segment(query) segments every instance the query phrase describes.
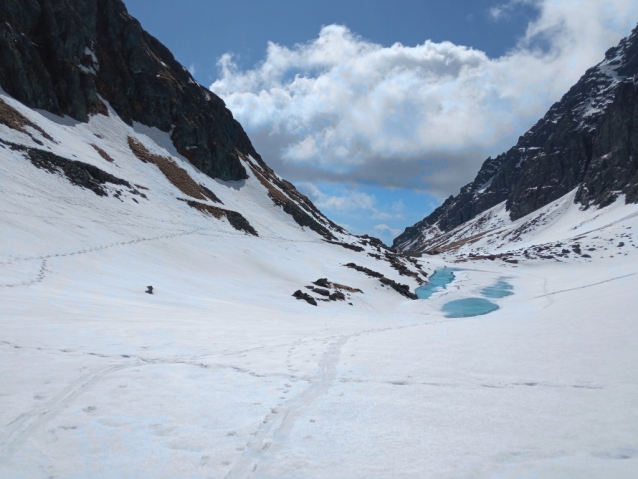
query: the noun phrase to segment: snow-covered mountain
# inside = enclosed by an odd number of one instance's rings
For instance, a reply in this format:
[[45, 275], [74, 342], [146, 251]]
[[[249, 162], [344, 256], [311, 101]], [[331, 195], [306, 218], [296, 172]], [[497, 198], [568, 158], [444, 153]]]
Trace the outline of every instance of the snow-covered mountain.
[[479, 215], [502, 204], [511, 220], [517, 220], [528, 215], [576, 190], [571, 199], [584, 208], [593, 207], [602, 208], [614, 202], [622, 195], [626, 203], [638, 203], [638, 131], [635, 120], [638, 109], [638, 91], [635, 84], [638, 74], [638, 27], [615, 47], [608, 50], [603, 61], [587, 71], [583, 77], [507, 152], [485, 161], [473, 182], [463, 187], [457, 196], [451, 196], [428, 216], [406, 230], [394, 240], [393, 248], [397, 250], [423, 252], [443, 244], [447, 237], [458, 238], [458, 234], [448, 235], [452, 230], [472, 220], [474, 225], [471, 229], [473, 233], [487, 231], [476, 227]]
[[[624, 189], [607, 207], [583, 209], [573, 199], [581, 192], [577, 185], [527, 215], [512, 219], [503, 198], [455, 227], [441, 227], [425, 247], [438, 255], [406, 255], [392, 252], [374, 238], [354, 236], [329, 220], [304, 196], [267, 166], [221, 100], [199, 85], [157, 40], [146, 34], [118, 0], [4, 0], [0, 8], [0, 478], [265, 478], [634, 477], [638, 459], [638, 333], [636, 283], [638, 209]], [[434, 271], [450, 278], [425, 300], [415, 300], [417, 286], [434, 287]], [[482, 169], [481, 185], [497, 182], [502, 164], [494, 160]], [[488, 303], [490, 313], [450, 311], [450, 306]], [[621, 178], [624, 170], [611, 168], [603, 174]], [[625, 92], [625, 80], [613, 88]]]
[[[10, 232], [15, 241], [5, 242], [6, 254], [18, 263], [39, 258], [43, 263], [38, 278], [43, 277], [53, 240], [64, 246], [54, 254], [63, 255], [112, 247], [129, 241], [132, 234], [142, 240], [177, 234], [214, 234], [234, 244], [246, 235], [258, 243], [298, 241], [321, 245], [344, 254], [343, 263], [380, 264], [378, 268], [396, 279], [384, 279], [398, 292], [407, 296], [426, 277], [413, 263], [388, 250], [378, 239], [353, 236], [324, 216], [308, 199], [266, 165], [221, 99], [198, 84], [159, 42], [144, 31], [119, 0], [70, 2], [52, 10], [46, 1], [31, 9], [20, 2], [3, 3], [2, 47], [5, 54], [0, 72], [0, 149], [5, 213], [40, 217], [45, 224], [34, 223], [26, 230], [16, 225]], [[289, 296], [316, 278], [311, 275], [284, 290], [269, 293]], [[320, 293], [304, 290], [301, 296], [314, 302], [328, 299]], [[5, 287], [32, 282], [25, 270], [25, 276], [5, 283]], [[119, 217], [127, 223], [125, 238], [118, 234]], [[251, 276], [251, 270], [237, 262], [238, 275]], [[83, 235], [64, 221], [80, 222]], [[400, 274], [408, 279], [400, 284]]]

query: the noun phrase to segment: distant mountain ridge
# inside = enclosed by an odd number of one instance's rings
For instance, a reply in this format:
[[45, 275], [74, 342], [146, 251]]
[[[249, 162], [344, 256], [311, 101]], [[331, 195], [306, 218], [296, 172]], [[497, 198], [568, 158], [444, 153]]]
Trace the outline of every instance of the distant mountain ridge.
[[578, 188], [574, 201], [586, 207], [595, 206], [603, 207], [615, 201], [619, 194], [624, 194], [627, 203], [638, 203], [638, 26], [629, 36], [607, 51], [603, 61], [587, 71], [579, 81], [508, 151], [495, 158], [488, 158], [483, 164], [474, 181], [463, 187], [458, 195], [447, 198], [444, 203], [421, 221], [408, 228], [393, 241], [394, 250], [421, 252], [430, 249], [437, 237], [452, 230], [504, 201], [511, 220], [516, 220], [562, 197], [574, 189]]

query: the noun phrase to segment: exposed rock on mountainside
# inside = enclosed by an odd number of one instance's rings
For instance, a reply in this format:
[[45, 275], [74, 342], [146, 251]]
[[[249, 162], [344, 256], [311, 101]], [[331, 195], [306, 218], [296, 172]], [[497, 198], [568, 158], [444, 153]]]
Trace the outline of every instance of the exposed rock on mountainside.
[[259, 159], [244, 131], [219, 98], [196, 83], [190, 74], [174, 58], [167, 48], [142, 29], [138, 21], [130, 16], [121, 0], [4, 0], [0, 6], [0, 83], [7, 93], [28, 106], [49, 111], [58, 115], [68, 115], [77, 120], [85, 122], [90, 114], [107, 114], [105, 99], [124, 121], [130, 124], [135, 121], [170, 133], [177, 150], [205, 174], [226, 180], [246, 179], [246, 171], [239, 161], [236, 149]]
[[28, 126], [42, 134], [43, 137], [50, 141], [54, 140], [40, 127], [26, 118], [16, 110], [8, 105], [4, 100], [0, 99], [0, 123], [20, 132], [29, 135], [29, 132], [24, 128]]
[[[250, 165], [251, 171], [268, 191], [269, 196], [275, 205], [280, 206], [288, 214], [292, 216], [296, 223], [303, 227], [307, 227], [319, 234], [329, 241], [334, 240], [334, 236], [328, 228], [328, 226], [342, 233], [346, 233], [343, 229], [325, 217], [321, 213], [308, 198], [297, 191], [292, 184], [277, 177], [272, 170], [264, 165], [256, 165], [247, 158], [245, 158]], [[306, 207], [304, 211], [300, 205]]]
[[50, 173], [61, 173], [74, 185], [88, 189], [92, 191], [99, 196], [109, 196], [103, 185], [107, 183], [128, 188], [131, 194], [137, 195], [145, 198], [145, 195], [141, 193], [131, 186], [128, 181], [116, 177], [92, 165], [82, 162], [67, 159], [54, 154], [48, 151], [34, 148], [28, 148], [24, 146], [11, 143], [0, 139], [0, 148], [8, 147], [13, 150], [24, 152], [34, 166]]
[[215, 217], [216, 219], [220, 219], [224, 217], [228, 220], [231, 226], [236, 230], [245, 232], [254, 236], [259, 236], [257, 232], [243, 215], [235, 211], [222, 209], [214, 206], [180, 198], [180, 200], [184, 201], [191, 207], [207, 215]]
[[473, 182], [463, 187], [457, 196], [451, 196], [430, 215], [407, 229], [393, 241], [393, 249], [407, 251], [426, 251], [431, 249], [436, 238], [504, 201], [511, 220], [516, 220], [556, 200], [578, 187], [575, 201], [585, 207], [610, 205], [622, 192], [629, 204], [638, 202], [638, 52], [638, 26], [628, 38], [623, 39], [617, 46], [608, 50], [603, 61], [588, 71], [539, 122], [520, 138], [515, 147], [493, 159], [487, 158]]
[[[298, 192], [292, 184], [279, 178], [263, 161], [252, 145], [247, 135], [220, 98], [196, 82], [188, 71], [176, 61], [168, 49], [143, 29], [137, 20], [130, 16], [121, 0], [4, 0], [0, 5], [0, 84], [7, 93], [29, 107], [69, 116], [81, 122], [96, 114], [108, 115], [107, 102], [129, 126], [135, 122], [168, 132], [177, 151], [199, 170], [211, 177], [226, 180], [241, 180], [249, 177], [242, 160], [248, 162], [254, 174], [267, 188], [274, 203], [279, 206], [301, 226], [310, 228], [328, 240], [336, 239], [331, 231], [347, 233], [320, 213], [306, 196]], [[196, 198], [207, 197], [218, 203], [211, 191], [194, 183], [182, 170], [169, 160], [155, 157], [153, 161], [172, 182], [185, 193]], [[0, 100], [0, 122], [22, 132], [28, 123]], [[114, 160], [103, 150], [97, 152], [108, 161]], [[140, 148], [134, 146], [137, 157], [145, 157]]]
[[345, 266], [363, 273], [371, 277], [379, 279], [381, 283], [390, 287], [402, 295], [409, 299], [416, 300], [417, 298], [416, 294], [412, 293], [408, 285], [402, 284], [390, 279], [386, 277], [382, 274], [378, 272], [362, 266], [357, 265], [354, 263], [349, 263], [345, 265]]

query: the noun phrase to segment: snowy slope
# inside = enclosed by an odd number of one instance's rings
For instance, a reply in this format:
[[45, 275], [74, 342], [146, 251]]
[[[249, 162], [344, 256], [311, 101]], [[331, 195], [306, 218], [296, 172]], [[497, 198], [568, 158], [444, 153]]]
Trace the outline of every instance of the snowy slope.
[[[549, 206], [546, 215], [514, 241], [508, 234], [536, 216], [509, 223], [497, 206], [483, 223], [469, 232], [499, 233], [441, 256], [426, 256], [418, 260], [426, 272], [448, 264], [461, 269], [450, 287], [426, 301], [411, 301], [374, 278], [342, 265], [353, 262], [414, 288], [419, 282], [392, 267], [384, 252], [363, 240], [331, 229], [338, 240], [365, 248], [360, 252], [329, 243], [318, 233], [298, 225], [268, 194], [266, 187], [252, 175], [243, 182], [222, 182], [203, 175], [172, 151], [165, 134], [140, 125], [128, 126], [113, 114], [92, 116], [87, 124], [32, 111], [3, 94], [5, 101], [54, 139], [54, 143], [28, 125], [25, 134], [0, 124], [1, 245], [0, 264], [0, 476], [25, 478], [208, 477], [633, 477], [638, 464], [638, 398], [635, 246], [631, 232], [638, 229], [635, 207], [620, 201], [602, 210], [579, 211], [568, 198]], [[170, 158], [223, 202], [196, 201], [241, 213], [258, 233], [255, 237], [179, 201], [186, 196], [151, 163], [143, 163], [131, 152], [130, 136], [150, 151]], [[135, 186], [147, 198], [105, 182], [106, 197], [73, 184], [66, 176], [36, 168], [23, 151], [10, 149], [9, 143], [35, 147], [91, 164]], [[519, 257], [518, 264], [484, 258], [454, 264], [455, 260], [532, 248], [534, 244], [573, 240], [584, 233], [583, 250], [595, 237], [624, 241], [623, 256], [583, 258], [572, 253], [560, 261]], [[502, 309], [488, 315], [462, 319], [445, 318], [440, 309], [446, 301], [478, 295], [482, 288], [505, 276], [515, 288], [514, 296], [497, 300]], [[359, 290], [343, 301], [318, 302], [316, 307], [290, 296], [303, 287], [321, 277]], [[107, 162], [90, 143], [108, 153], [114, 163]], [[154, 285], [155, 295], [143, 294], [147, 285]], [[400, 261], [417, 272], [406, 258]]]
[[485, 259], [497, 259], [513, 263], [524, 261], [537, 261], [550, 260], [556, 262], [584, 261], [605, 263], [608, 259], [628, 257], [633, 249], [638, 248], [638, 242], [635, 238], [636, 233], [631, 225], [633, 218], [638, 217], [638, 205], [626, 205], [622, 196], [611, 205], [603, 209], [593, 208], [585, 209], [573, 202], [575, 190], [562, 198], [516, 221], [511, 221], [506, 211], [504, 202], [449, 232], [432, 239], [429, 246], [435, 254], [453, 255], [453, 261], [461, 262]]
[[[233, 269], [249, 290], [254, 263], [245, 264], [243, 248], [249, 248], [259, 264], [273, 243], [290, 245], [292, 262], [303, 261], [304, 252], [297, 245], [315, 245], [329, 257], [341, 258], [367, 265], [414, 288], [419, 283], [409, 276], [400, 277], [385, 259], [390, 253], [364, 239], [352, 236], [319, 214], [313, 215], [329, 234], [328, 240], [361, 250], [357, 251], [327, 242], [325, 237], [311, 229], [302, 227], [274, 199], [281, 198], [308, 212], [306, 205], [300, 204], [262, 176], [261, 182], [254, 174], [262, 171], [257, 163], [248, 158], [242, 160], [251, 174], [248, 180], [223, 182], [204, 175], [176, 152], [167, 133], [137, 124], [131, 127], [122, 122], [111, 109], [109, 116], [95, 115], [85, 124], [30, 110], [3, 94], [3, 101], [35, 126], [25, 126], [24, 133], [0, 124], [0, 149], [2, 153], [3, 229], [7, 240], [2, 243], [3, 267], [6, 272], [3, 287], [17, 286], [40, 280], [48, 274], [55, 274], [51, 265], [55, 258], [117, 249], [129, 245], [175, 237], [209, 238], [215, 243], [226, 243], [241, 256], [223, 258], [230, 264], [221, 272], [225, 283]], [[102, 196], [69, 180], [59, 168], [52, 172], [29, 161], [29, 154], [18, 146], [50, 152], [64, 159], [81, 161], [127, 182], [129, 186], [104, 182]], [[187, 194], [174, 185], [158, 166], [140, 160], [131, 149], [131, 138], [148, 151], [183, 170], [194, 186], [204, 185], [217, 201], [195, 193]], [[276, 287], [256, 288], [250, 296], [277, 295], [288, 298], [294, 291], [317, 279], [311, 271], [276, 264], [266, 268], [273, 277], [288, 277], [293, 280], [288, 288], [280, 290]], [[243, 216], [257, 236], [232, 226], [226, 217], [217, 218], [205, 208], [236, 212]], [[159, 288], [163, 277], [149, 277], [138, 284], [137, 290], [148, 282]], [[399, 260], [416, 275], [418, 271], [411, 263]], [[348, 276], [348, 270], [337, 262], [334, 267]], [[380, 260], [368, 255], [381, 253]], [[299, 269], [296, 274], [287, 273], [291, 269]], [[111, 160], [104, 159], [98, 149]]]

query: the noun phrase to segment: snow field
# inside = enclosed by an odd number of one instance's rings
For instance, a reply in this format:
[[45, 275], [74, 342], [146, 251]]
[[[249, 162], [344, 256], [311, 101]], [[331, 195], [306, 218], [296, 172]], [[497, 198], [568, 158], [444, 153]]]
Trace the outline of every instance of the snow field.
[[[638, 335], [635, 248], [623, 249], [623, 257], [525, 261], [515, 264], [487, 260], [453, 263], [439, 256], [421, 258], [427, 272], [443, 266], [461, 268], [454, 283], [427, 301], [411, 301], [343, 264], [353, 261], [415, 288], [417, 283], [367, 255], [325, 243], [275, 206], [255, 178], [235, 183], [218, 182], [200, 174], [185, 161], [179, 164], [222, 199], [225, 208], [241, 212], [261, 235], [257, 238], [235, 231], [226, 221], [207, 217], [174, 198], [183, 197], [154, 166], [140, 162], [127, 150], [126, 138], [133, 135], [154, 153], [174, 156], [164, 134], [137, 125], [133, 129], [113, 117], [96, 116], [87, 125], [46, 118], [12, 103], [61, 143], [48, 145], [58, 154], [93, 164], [119, 177], [146, 187], [147, 200], [104, 198], [70, 184], [66, 179], [37, 169], [17, 152], [0, 148], [1, 229], [0, 256], [0, 477], [17, 478], [206, 478], [217, 477], [294, 478], [410, 477], [519, 478], [633, 478], [638, 467]], [[618, 202], [605, 210], [580, 211], [565, 201], [560, 218], [523, 238], [530, 245], [588, 235], [580, 243], [614, 239], [638, 229], [635, 207]], [[439, 310], [446, 301], [479, 295], [482, 289], [504, 275], [513, 286], [515, 295], [495, 300], [502, 309], [485, 316], [448, 320]], [[364, 290], [344, 302], [322, 302], [316, 307], [290, 297], [293, 292], [321, 277]], [[0, 125], [1, 138], [28, 145], [33, 140]], [[116, 163], [107, 163], [86, 142], [96, 142], [95, 137]], [[155, 295], [144, 294], [147, 285], [154, 285]]]

